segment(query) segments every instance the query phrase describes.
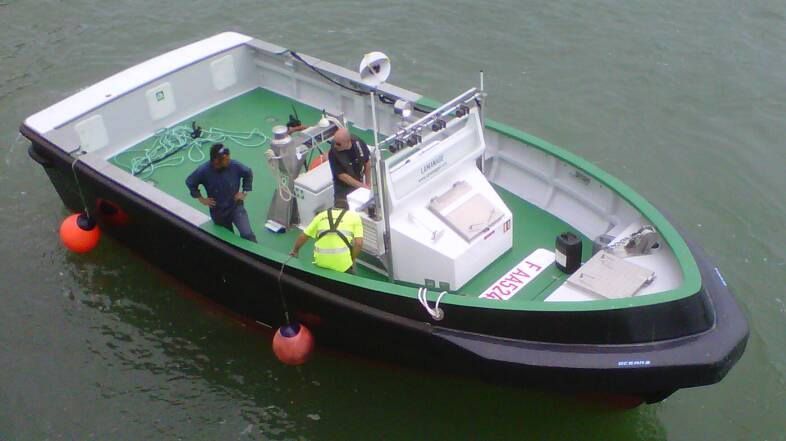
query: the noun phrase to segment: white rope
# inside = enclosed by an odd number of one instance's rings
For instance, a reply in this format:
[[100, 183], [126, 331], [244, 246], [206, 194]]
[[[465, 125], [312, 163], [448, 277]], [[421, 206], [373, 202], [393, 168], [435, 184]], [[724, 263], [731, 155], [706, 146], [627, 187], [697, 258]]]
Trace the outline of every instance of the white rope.
[[281, 172], [277, 161], [281, 159], [281, 156], [275, 156], [275, 155], [271, 148], [265, 151], [265, 155], [268, 159], [267, 164], [273, 177], [275, 178], [277, 185], [280, 198], [285, 202], [289, 202], [294, 196], [289, 187], [289, 180], [288, 176]]
[[77, 175], [76, 168], [77, 162], [81, 159], [77, 158], [73, 159], [71, 167], [80, 198], [83, 204], [85, 214], [90, 218], [90, 212], [80, 184], [79, 179]]
[[447, 291], [442, 291], [439, 295], [435, 303], [434, 309], [428, 305], [427, 295], [429, 290], [425, 287], [418, 288], [418, 299], [421, 304], [433, 319], [439, 321], [444, 318], [444, 311], [439, 308], [439, 304], [444, 295], [447, 294]]

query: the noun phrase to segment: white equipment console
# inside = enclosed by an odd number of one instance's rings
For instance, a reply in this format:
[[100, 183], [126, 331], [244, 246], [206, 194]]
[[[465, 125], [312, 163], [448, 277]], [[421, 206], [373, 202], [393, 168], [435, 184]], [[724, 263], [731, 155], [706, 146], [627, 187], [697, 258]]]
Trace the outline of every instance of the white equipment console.
[[301, 174], [295, 179], [293, 193], [297, 201], [300, 223], [304, 229], [318, 213], [332, 207], [333, 203], [333, 181], [329, 163], [325, 161], [311, 170]]
[[390, 225], [390, 236], [394, 274], [396, 280], [452, 291], [459, 289], [512, 246], [512, 214], [476, 165], [485, 148], [482, 126], [477, 109], [473, 109], [467, 116], [450, 120], [444, 129], [424, 137], [418, 148], [406, 149], [386, 160], [385, 180], [388, 197], [387, 207]]

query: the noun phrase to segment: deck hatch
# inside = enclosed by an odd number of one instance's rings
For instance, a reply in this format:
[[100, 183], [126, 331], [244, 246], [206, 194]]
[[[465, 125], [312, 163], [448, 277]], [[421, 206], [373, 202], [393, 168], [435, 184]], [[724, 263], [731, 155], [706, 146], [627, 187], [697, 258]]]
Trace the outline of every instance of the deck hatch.
[[580, 268], [566, 281], [571, 284], [590, 291], [605, 298], [612, 299], [631, 297], [643, 286], [653, 280], [654, 272], [602, 250]]
[[227, 55], [212, 62], [210, 66], [213, 85], [216, 91], [221, 91], [236, 84], [237, 80], [234, 58], [232, 55]]
[[434, 198], [429, 205], [431, 211], [465, 240], [469, 243], [486, 230], [491, 225], [503, 216], [503, 212], [495, 208], [493, 204], [482, 194], [474, 191], [473, 187], [464, 181], [459, 181], [447, 192], [441, 196]]
[[81, 149], [86, 152], [91, 152], [102, 148], [108, 145], [108, 136], [106, 128], [101, 115], [95, 115], [85, 120], [80, 122], [73, 127], [79, 137]]

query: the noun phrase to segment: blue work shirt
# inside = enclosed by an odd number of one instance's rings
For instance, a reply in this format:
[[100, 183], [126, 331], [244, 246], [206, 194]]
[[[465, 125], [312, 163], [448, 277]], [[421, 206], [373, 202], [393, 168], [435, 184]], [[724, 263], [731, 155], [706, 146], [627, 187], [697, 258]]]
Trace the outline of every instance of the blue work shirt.
[[230, 160], [228, 167], [220, 170], [215, 169], [211, 162], [204, 163], [188, 176], [186, 183], [192, 197], [196, 198], [200, 196], [199, 185], [204, 185], [208, 198], [214, 198], [216, 205], [210, 208], [211, 219], [223, 221], [230, 219], [237, 204], [233, 197], [239, 191], [241, 178], [243, 181], [242, 186], [244, 193], [252, 190], [253, 173], [250, 168], [235, 160]]

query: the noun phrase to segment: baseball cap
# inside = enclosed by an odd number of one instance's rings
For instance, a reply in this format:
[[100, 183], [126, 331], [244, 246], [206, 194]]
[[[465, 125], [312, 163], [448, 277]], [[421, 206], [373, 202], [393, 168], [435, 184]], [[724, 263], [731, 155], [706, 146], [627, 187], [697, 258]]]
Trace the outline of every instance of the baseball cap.
[[220, 157], [226, 156], [230, 154], [230, 149], [220, 143], [212, 145], [210, 152], [210, 157], [211, 161], [216, 159]]

